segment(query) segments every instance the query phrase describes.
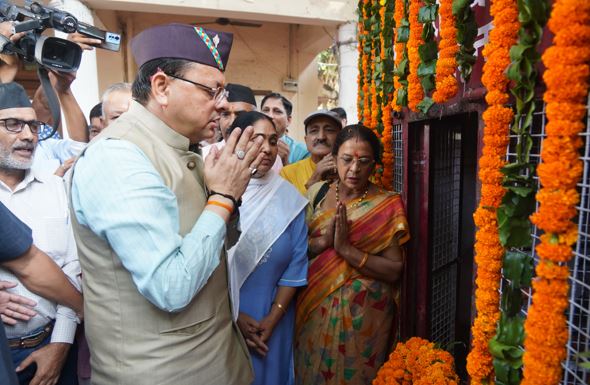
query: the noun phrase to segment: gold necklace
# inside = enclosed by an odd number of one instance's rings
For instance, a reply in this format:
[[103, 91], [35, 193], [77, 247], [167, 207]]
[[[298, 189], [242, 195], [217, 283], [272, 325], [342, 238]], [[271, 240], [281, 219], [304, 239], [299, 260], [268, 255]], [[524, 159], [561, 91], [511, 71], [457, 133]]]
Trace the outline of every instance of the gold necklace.
[[[358, 198], [358, 200], [351, 205], [351, 207], [355, 207], [359, 205], [366, 197], [369, 191], [370, 186], [370, 184], [360, 198]], [[340, 202], [339, 195], [339, 182], [336, 183], [335, 192], [337, 204]]]

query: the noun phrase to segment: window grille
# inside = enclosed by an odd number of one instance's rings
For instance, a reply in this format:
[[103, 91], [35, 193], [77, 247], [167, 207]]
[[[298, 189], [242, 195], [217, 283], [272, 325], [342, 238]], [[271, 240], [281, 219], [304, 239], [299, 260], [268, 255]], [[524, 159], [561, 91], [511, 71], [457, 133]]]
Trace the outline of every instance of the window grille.
[[430, 201], [432, 208], [430, 212], [430, 266], [432, 283], [431, 296], [431, 327], [430, 334], [431, 340], [443, 345], [452, 343], [455, 339], [456, 301], [457, 279], [457, 267], [459, 251], [459, 230], [461, 199], [461, 160], [462, 155], [461, 126], [449, 126], [447, 127], [437, 127], [431, 131], [430, 174], [430, 182], [431, 186]]
[[403, 133], [402, 124], [394, 124], [393, 127], [393, 139], [394, 161], [394, 175], [393, 188], [395, 192], [402, 193], [403, 191], [403, 176], [404, 163], [403, 154]]

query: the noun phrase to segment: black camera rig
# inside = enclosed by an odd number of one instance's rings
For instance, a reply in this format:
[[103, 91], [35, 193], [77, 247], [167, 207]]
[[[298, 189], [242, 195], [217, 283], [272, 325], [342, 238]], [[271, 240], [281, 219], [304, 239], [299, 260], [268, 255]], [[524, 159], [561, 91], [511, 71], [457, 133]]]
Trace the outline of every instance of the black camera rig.
[[14, 5], [7, 1], [0, 0], [0, 21], [15, 21], [14, 28], [14, 33], [26, 32], [25, 36], [14, 44], [5, 44], [2, 53], [16, 53], [27, 63], [37, 63], [42, 66], [62, 72], [73, 72], [77, 70], [80, 64], [82, 50], [76, 43], [63, 39], [40, 35], [44, 30], [51, 28], [66, 33], [77, 32], [102, 41], [98, 47], [118, 52], [122, 37], [118, 34], [105, 31], [88, 24], [78, 21], [74, 16], [67, 12], [45, 6], [37, 2], [30, 0], [25, 1], [25, 6], [21, 7]]
[[88, 24], [78, 21], [74, 16], [67, 12], [45, 6], [32, 0], [26, 0], [23, 8], [6, 1], [0, 0], [0, 22], [7, 21], [13, 21], [13, 33], [25, 32], [24, 36], [14, 43], [4, 35], [0, 35], [0, 53], [9, 54], [17, 54], [27, 64], [37, 64], [37, 71], [53, 117], [53, 131], [48, 137], [52, 136], [59, 125], [61, 117], [59, 102], [49, 80], [47, 69], [62, 72], [74, 72], [78, 70], [82, 55], [82, 48], [74, 42], [60, 38], [42, 35], [43, 31], [50, 28], [66, 33], [78, 32], [89, 37], [101, 40], [100, 48], [116, 51], [120, 48], [121, 38], [119, 34], [105, 31]]

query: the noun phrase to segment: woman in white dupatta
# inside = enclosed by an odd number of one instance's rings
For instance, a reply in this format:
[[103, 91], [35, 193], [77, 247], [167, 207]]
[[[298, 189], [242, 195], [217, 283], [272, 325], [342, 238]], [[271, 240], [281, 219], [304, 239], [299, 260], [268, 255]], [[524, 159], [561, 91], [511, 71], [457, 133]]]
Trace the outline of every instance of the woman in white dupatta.
[[238, 242], [229, 252], [229, 259], [232, 299], [234, 315], [250, 349], [255, 375], [254, 385], [289, 385], [294, 383], [293, 364], [293, 342], [295, 315], [293, 300], [298, 287], [307, 285], [307, 229], [304, 209], [308, 203], [292, 185], [280, 177], [272, 169], [278, 150], [278, 136], [272, 120], [262, 113], [253, 111], [239, 114], [230, 128], [253, 126], [254, 130], [252, 141], [261, 136], [264, 140], [261, 150], [265, 155], [256, 170], [242, 198], [243, 202], [240, 208], [240, 225], [242, 233]]

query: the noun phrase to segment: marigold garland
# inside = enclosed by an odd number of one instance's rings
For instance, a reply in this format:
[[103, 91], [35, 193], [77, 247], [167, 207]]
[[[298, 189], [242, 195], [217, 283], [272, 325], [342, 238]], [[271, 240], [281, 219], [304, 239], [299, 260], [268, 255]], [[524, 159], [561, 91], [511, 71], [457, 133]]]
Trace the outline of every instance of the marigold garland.
[[[370, 33], [368, 29], [364, 28], [363, 50], [365, 53], [363, 56], [363, 72], [364, 76], [363, 95], [363, 115], [362, 123], [369, 127], [372, 127], [371, 116], [371, 93], [373, 90], [371, 87], [371, 82], [373, 70], [373, 67], [369, 68], [369, 62], [374, 62], [374, 57], [371, 55], [375, 52], [371, 49], [372, 43], [370, 37]], [[371, 2], [370, 0], [363, 0], [362, 10], [363, 20], [365, 21], [370, 18]], [[366, 52], [370, 52], [370, 55]]]
[[394, 160], [392, 131], [393, 133], [393, 125], [391, 101], [393, 97], [394, 90], [388, 90], [386, 85], [391, 84], [391, 74], [388, 69], [391, 64], [391, 51], [387, 47], [394, 44], [393, 35], [393, 28], [390, 27], [391, 20], [387, 20], [387, 11], [391, 9], [391, 2], [395, 0], [380, 0], [381, 7], [380, 11], [382, 40], [381, 38], [381, 60], [383, 71], [382, 77], [383, 93], [381, 103], [383, 130], [382, 134], [383, 152], [381, 159], [383, 170], [380, 181], [382, 187], [388, 190], [393, 190]]
[[440, 6], [439, 10], [440, 20], [440, 25], [439, 32], [441, 39], [439, 43], [439, 55], [436, 68], [436, 88], [433, 94], [433, 100], [437, 103], [443, 104], [458, 93], [458, 83], [455, 76], [455, 72], [457, 65], [456, 56], [459, 49], [457, 42], [457, 35], [456, 20], [453, 14], [453, 0], [440, 0]]
[[417, 337], [413, 337], [405, 343], [398, 343], [395, 350], [390, 354], [389, 359], [379, 370], [376, 377], [371, 384], [376, 385], [399, 385], [403, 384], [426, 385], [458, 385], [459, 379], [454, 370], [454, 360], [451, 354], [443, 350], [435, 348], [433, 343]]
[[359, 92], [357, 92], [357, 117], [359, 121], [362, 121], [363, 115], [363, 104], [364, 82], [365, 60], [363, 46], [363, 42], [365, 31], [364, 31], [363, 8], [363, 0], [359, 0], [358, 5], [358, 16], [357, 29], [358, 39], [357, 49], [359, 57], [358, 63], [358, 67], [359, 71], [357, 78], [357, 83]]
[[384, 127], [382, 139], [383, 147], [383, 157], [382, 155], [383, 172], [381, 180], [382, 187], [389, 190], [393, 190], [394, 168], [394, 160], [393, 137], [392, 138], [393, 131], [392, 108], [390, 103], [387, 103], [383, 108], [383, 119]]
[[408, 107], [414, 112], [419, 111], [417, 107], [424, 97], [424, 92], [418, 76], [418, 69], [420, 62], [419, 48], [424, 42], [422, 38], [422, 32], [423, 26], [418, 20], [419, 11], [422, 5], [422, 0], [409, 0], [409, 13], [410, 30], [409, 39], [407, 44], [409, 63], [408, 88]]
[[[372, 23], [371, 26], [370, 38], [371, 44], [371, 75], [370, 96], [371, 94], [370, 105], [371, 117], [366, 124], [379, 138], [380, 134], [377, 127], [380, 123], [379, 119], [380, 111], [380, 104], [378, 100], [379, 91], [377, 85], [377, 77], [380, 77], [377, 70], [377, 58], [380, 58], [380, 50], [381, 46], [380, 39], [380, 23]], [[370, 0], [368, 6], [371, 10], [371, 15], [375, 16], [379, 16], [379, 1]]]
[[509, 128], [513, 118], [513, 111], [503, 105], [508, 102], [509, 96], [506, 90], [509, 82], [504, 73], [511, 61], [509, 54], [510, 47], [516, 43], [519, 29], [517, 3], [513, 0], [492, 0], [490, 10], [495, 28], [490, 31], [489, 40], [483, 51], [486, 62], [483, 69], [482, 82], [488, 91], [486, 98], [488, 107], [483, 115], [484, 125], [484, 145], [479, 163], [480, 167], [479, 175], [482, 185], [479, 206], [474, 214], [474, 218], [477, 228], [475, 248], [475, 260], [477, 267], [475, 302], [477, 313], [472, 329], [472, 348], [467, 359], [467, 369], [473, 385], [494, 383], [494, 375], [491, 355], [488, 349], [488, 343], [495, 334], [496, 326], [500, 316], [499, 303], [499, 290], [502, 261], [504, 250], [499, 240], [496, 210], [500, 204], [505, 191], [502, 186], [503, 175], [499, 170], [505, 163]]
[[538, 193], [539, 209], [530, 219], [545, 232], [541, 237], [541, 243], [535, 248], [541, 260], [536, 267], [537, 277], [533, 283], [533, 295], [525, 325], [524, 378], [521, 385], [551, 385], [560, 383], [562, 376], [561, 362], [567, 357], [566, 345], [568, 338], [567, 321], [565, 315], [568, 306], [569, 274], [567, 263], [573, 256], [572, 245], [577, 241], [577, 226], [571, 221], [577, 214], [576, 205], [580, 199], [576, 187], [582, 176], [583, 166], [578, 150], [584, 144], [578, 134], [584, 130], [583, 119], [590, 83], [590, 4], [587, 0], [555, 0], [548, 27], [555, 34], [552, 45], [542, 57], [546, 70], [543, 77], [547, 87], [544, 97], [548, 120], [538, 173], [542, 188]]

